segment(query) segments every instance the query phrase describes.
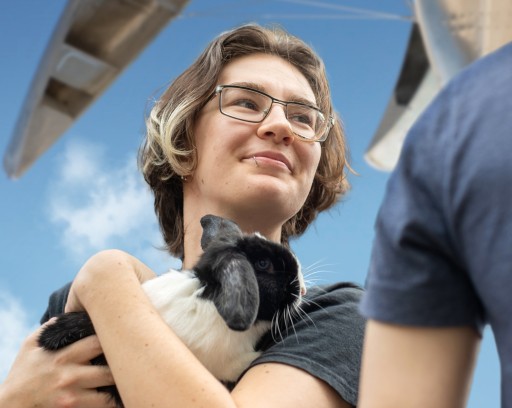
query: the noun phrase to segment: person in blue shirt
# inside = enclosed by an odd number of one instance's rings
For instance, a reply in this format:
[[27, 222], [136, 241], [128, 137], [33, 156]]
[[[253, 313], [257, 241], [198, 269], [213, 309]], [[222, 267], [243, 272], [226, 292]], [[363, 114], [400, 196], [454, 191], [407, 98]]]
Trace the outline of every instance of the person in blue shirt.
[[464, 407], [467, 399], [479, 343], [484, 325], [489, 324], [495, 336], [501, 367], [503, 408], [512, 406], [512, 231], [512, 42], [472, 64], [451, 81], [415, 124], [407, 137], [397, 166], [390, 178], [376, 224], [376, 234], [366, 286], [360, 309], [368, 319], [364, 348], [359, 408], [393, 407]]

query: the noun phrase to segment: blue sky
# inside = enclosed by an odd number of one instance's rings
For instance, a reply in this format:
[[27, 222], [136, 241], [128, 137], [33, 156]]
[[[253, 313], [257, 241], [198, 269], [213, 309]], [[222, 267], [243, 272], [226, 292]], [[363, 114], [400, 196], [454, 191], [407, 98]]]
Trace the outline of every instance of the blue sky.
[[[158, 249], [162, 242], [152, 210], [152, 200], [136, 169], [135, 155], [144, 131], [144, 112], [158, 92], [193, 61], [209, 40], [222, 31], [245, 22], [255, 21], [265, 24], [276, 22], [308, 42], [324, 58], [332, 88], [335, 107], [344, 121], [354, 169], [359, 175], [351, 177], [352, 191], [334, 210], [321, 216], [302, 238], [294, 242], [293, 246], [306, 270], [313, 271], [316, 282], [353, 281], [364, 284], [373, 234], [373, 225], [388, 175], [373, 169], [363, 160], [363, 155], [378, 125], [400, 70], [411, 24], [408, 18], [361, 18], [354, 14], [321, 5], [361, 8], [409, 18], [413, 14], [407, 0], [318, 1], [316, 7], [297, 1], [216, 1], [217, 9], [207, 0], [192, 0], [181, 17], [173, 21], [96, 102], [21, 179], [12, 182], [3, 172], [0, 176], [0, 325], [3, 335], [0, 341], [0, 381], [4, 378], [22, 339], [37, 325], [51, 292], [73, 278], [83, 262], [97, 250], [116, 247], [133, 253], [160, 273], [179, 263]], [[19, 0], [3, 4], [0, 16], [1, 93], [0, 98], [0, 151], [4, 153], [34, 73], [66, 1]], [[486, 329], [469, 406], [473, 408], [499, 406], [499, 369], [492, 333]]]

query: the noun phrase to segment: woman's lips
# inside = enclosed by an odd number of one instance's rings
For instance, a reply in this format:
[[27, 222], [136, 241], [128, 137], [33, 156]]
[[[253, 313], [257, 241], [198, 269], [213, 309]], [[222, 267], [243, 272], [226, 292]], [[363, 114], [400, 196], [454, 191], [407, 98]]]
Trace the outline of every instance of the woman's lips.
[[288, 171], [292, 172], [292, 167], [290, 162], [287, 157], [280, 153], [276, 152], [267, 151], [265, 152], [261, 152], [255, 153], [247, 158], [255, 161], [256, 165], [265, 164], [273, 165], [277, 165], [281, 167], [285, 167]]

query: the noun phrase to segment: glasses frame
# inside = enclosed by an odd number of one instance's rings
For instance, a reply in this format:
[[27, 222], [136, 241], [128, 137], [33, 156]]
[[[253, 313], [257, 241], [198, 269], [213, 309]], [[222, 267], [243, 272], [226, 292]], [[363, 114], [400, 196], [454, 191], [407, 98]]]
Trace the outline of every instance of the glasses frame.
[[[301, 141], [313, 143], [314, 142], [322, 142], [326, 140], [330, 131], [334, 124], [334, 117], [331, 115], [327, 116], [317, 107], [305, 103], [290, 101], [284, 101], [276, 98], [264, 92], [248, 87], [237, 85], [217, 85], [209, 100], [213, 99], [217, 94], [219, 97], [218, 107], [221, 114], [234, 119], [250, 123], [260, 123], [264, 121], [272, 109], [274, 102], [285, 107], [285, 113], [288, 121], [288, 104], [301, 105], [312, 109], [318, 112], [321, 116], [325, 118], [325, 131], [317, 138], [313, 139], [305, 137], [292, 130], [293, 134], [298, 137]], [[271, 105], [267, 111], [263, 111], [264, 115], [262, 119], [257, 121], [242, 119], [228, 114], [222, 110], [222, 90], [231, 88], [247, 90], [268, 97], [271, 101]]]

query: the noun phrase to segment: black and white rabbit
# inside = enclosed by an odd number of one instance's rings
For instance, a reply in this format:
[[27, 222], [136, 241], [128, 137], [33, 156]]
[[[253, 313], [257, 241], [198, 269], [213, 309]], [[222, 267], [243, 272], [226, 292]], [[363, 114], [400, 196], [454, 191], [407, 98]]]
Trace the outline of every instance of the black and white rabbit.
[[[259, 234], [245, 235], [233, 221], [207, 214], [201, 220], [203, 231], [201, 243], [204, 252], [193, 269], [188, 271], [171, 271], [144, 283], [143, 288], [162, 317], [202, 363], [217, 379], [227, 383], [236, 381], [240, 375], [261, 352], [255, 350], [257, 342], [271, 327], [277, 316], [288, 316], [298, 309], [305, 288], [299, 262], [290, 250], [282, 245], [267, 240]], [[62, 314], [57, 321], [43, 330], [38, 345], [48, 350], [57, 350], [82, 338], [94, 334], [94, 329], [88, 315], [84, 312]], [[102, 391], [109, 392], [121, 407], [122, 403], [116, 387], [106, 387]], [[94, 360], [92, 364], [107, 364], [103, 355]]]

